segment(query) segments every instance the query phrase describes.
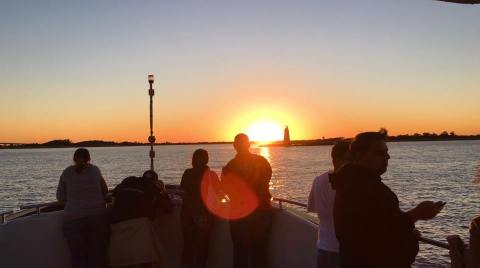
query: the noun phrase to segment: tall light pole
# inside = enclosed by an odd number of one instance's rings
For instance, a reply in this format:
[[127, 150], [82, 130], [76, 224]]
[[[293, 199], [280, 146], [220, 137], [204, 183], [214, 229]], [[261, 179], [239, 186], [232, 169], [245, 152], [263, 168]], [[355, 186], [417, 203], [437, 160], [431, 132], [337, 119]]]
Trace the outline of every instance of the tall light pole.
[[153, 102], [154, 90], [152, 86], [153, 86], [154, 80], [154, 76], [155, 75], [152, 74], [148, 75], [148, 81], [150, 86], [148, 91], [150, 98], [150, 135], [148, 138], [148, 140], [150, 144], [150, 150], [149, 154], [150, 158], [150, 168], [153, 172], [154, 168], [154, 161], [155, 155], [154, 146], [156, 139], [153, 133]]

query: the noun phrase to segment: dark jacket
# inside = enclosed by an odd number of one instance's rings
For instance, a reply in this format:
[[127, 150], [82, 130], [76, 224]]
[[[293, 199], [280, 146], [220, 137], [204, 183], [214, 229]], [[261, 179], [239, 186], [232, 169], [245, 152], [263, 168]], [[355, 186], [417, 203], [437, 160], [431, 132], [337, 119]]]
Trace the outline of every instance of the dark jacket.
[[343, 267], [369, 267], [381, 268], [390, 267], [409, 267], [413, 263], [418, 252], [418, 242], [413, 233], [415, 227], [413, 222], [409, 216], [400, 210], [397, 196], [381, 181], [381, 177], [373, 174], [367, 170], [355, 164], [348, 164], [339, 170], [337, 174], [331, 177], [332, 186], [336, 191], [334, 207], [334, 220], [336, 235], [339, 242], [340, 258]]
[[208, 166], [203, 167], [186, 169], [182, 177], [180, 185], [184, 192], [183, 196], [182, 209], [182, 215], [186, 215], [194, 217], [202, 217], [209, 216], [209, 213], [201, 194], [201, 185], [203, 176], [205, 172], [209, 170]]
[[[270, 164], [265, 158], [259, 155], [248, 153], [243, 154], [237, 154], [234, 159], [230, 160], [222, 170], [222, 183], [228, 183], [229, 178], [233, 175], [244, 181], [249, 188], [255, 195], [259, 203], [257, 208], [264, 209], [270, 209], [271, 207], [270, 203], [271, 195], [269, 189], [269, 184], [272, 174], [272, 170]], [[229, 194], [234, 196], [234, 192]], [[237, 200], [231, 200], [234, 202]]]
[[172, 209], [173, 205], [168, 195], [160, 191], [153, 182], [143, 178], [133, 177], [134, 176], [125, 178], [119, 185], [117, 185], [113, 191], [114, 203], [112, 210], [112, 223], [116, 223], [130, 219], [148, 217], [151, 221], [155, 218], [158, 210], [167, 212]]

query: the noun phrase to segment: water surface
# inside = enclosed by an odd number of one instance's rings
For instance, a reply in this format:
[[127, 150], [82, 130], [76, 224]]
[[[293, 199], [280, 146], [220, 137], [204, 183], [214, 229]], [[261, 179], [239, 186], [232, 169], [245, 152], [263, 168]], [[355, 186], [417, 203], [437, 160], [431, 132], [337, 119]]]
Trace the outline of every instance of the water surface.
[[[479, 202], [480, 198], [480, 141], [447, 141], [443, 142], [408, 142], [388, 144], [391, 157], [387, 173], [383, 177], [385, 182], [398, 196], [403, 209], [409, 209], [422, 200], [442, 200], [448, 202], [442, 212], [433, 220], [426, 222], [418, 222], [417, 227], [427, 237], [444, 240], [447, 235], [458, 234], [467, 238], [470, 219], [480, 212]], [[50, 201], [54, 200], [58, 179], [63, 169], [71, 164], [74, 147], [60, 149], [36, 149], [0, 150], [0, 211], [15, 209], [22, 205]], [[331, 146], [314, 146], [310, 147], [291, 147], [253, 148], [254, 152], [265, 156], [271, 163], [273, 170], [271, 189], [274, 196], [306, 202], [313, 178], [331, 168], [330, 154]], [[190, 166], [192, 152], [199, 147], [209, 150], [210, 156], [210, 167], [218, 172], [235, 153], [231, 145], [173, 145], [156, 147], [155, 167], [161, 179], [168, 183], [179, 183], [183, 170]], [[140, 175], [149, 168], [148, 147], [112, 147], [90, 148], [93, 163], [101, 169], [109, 187], [113, 187], [126, 177], [132, 175]], [[421, 244], [421, 251], [417, 259], [417, 267], [446, 267], [448, 263], [448, 251]]]

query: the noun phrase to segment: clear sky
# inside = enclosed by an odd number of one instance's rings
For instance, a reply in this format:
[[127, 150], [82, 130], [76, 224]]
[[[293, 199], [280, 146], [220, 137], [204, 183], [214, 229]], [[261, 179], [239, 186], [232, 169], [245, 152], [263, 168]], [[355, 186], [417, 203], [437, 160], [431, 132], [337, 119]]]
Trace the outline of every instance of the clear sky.
[[452, 131], [462, 134], [480, 134], [480, 6], [460, 5], [427, 0], [253, 1], [7, 1], [0, 2], [0, 142], [43, 142], [54, 139], [67, 138], [78, 141], [91, 139], [145, 141], [148, 135], [148, 116], [147, 73], [156, 74], [155, 119], [155, 133], [159, 141], [219, 141], [232, 140], [234, 134], [246, 130], [253, 124], [261, 121], [290, 126], [292, 140], [340, 136], [349, 137], [358, 132], [386, 127], [393, 134]]

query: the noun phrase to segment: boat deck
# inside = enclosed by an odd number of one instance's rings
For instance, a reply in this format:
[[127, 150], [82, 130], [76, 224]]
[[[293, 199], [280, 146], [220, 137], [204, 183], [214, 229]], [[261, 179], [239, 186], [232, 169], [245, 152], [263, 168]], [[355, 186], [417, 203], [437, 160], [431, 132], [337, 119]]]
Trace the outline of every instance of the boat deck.
[[[70, 255], [65, 239], [62, 232], [63, 211], [51, 212], [36, 214], [16, 219], [0, 226], [0, 253], [1, 267], [15, 267], [20, 268], [27, 267], [50, 268], [71, 266]], [[316, 267], [316, 249], [315, 244], [317, 236], [317, 228], [315, 224], [295, 213], [291, 213], [289, 209], [275, 209], [272, 231], [270, 236], [269, 259], [270, 267]], [[183, 246], [183, 241], [180, 222], [180, 209], [177, 205], [171, 214], [163, 214], [156, 219], [155, 223], [162, 246], [161, 266], [156, 267], [180, 267], [181, 253]], [[219, 219], [215, 224], [209, 253], [208, 268], [224, 268], [233, 267], [232, 260], [232, 245], [228, 222]]]

